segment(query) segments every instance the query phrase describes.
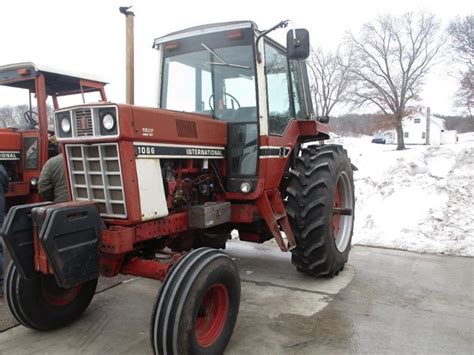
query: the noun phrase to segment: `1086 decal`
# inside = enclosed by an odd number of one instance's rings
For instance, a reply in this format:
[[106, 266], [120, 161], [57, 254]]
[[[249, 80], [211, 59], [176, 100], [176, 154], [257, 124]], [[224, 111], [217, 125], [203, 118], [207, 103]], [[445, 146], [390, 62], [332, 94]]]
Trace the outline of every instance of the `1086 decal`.
[[135, 156], [140, 157], [146, 156], [155, 157], [166, 157], [175, 158], [183, 157], [206, 158], [222, 159], [224, 156], [225, 148], [213, 147], [204, 147], [174, 146], [171, 145], [167, 146], [162, 146], [143, 144], [135, 144]]
[[135, 151], [137, 155], [155, 155], [155, 147], [151, 146], [135, 146]]

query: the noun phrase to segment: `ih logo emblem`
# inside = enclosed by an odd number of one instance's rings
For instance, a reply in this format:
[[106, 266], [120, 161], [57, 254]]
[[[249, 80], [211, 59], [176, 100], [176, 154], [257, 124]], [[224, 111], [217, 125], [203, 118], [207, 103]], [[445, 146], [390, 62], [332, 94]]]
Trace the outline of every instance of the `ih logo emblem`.
[[88, 129], [88, 121], [86, 117], [84, 116], [80, 117], [79, 118], [79, 129], [84, 130]]

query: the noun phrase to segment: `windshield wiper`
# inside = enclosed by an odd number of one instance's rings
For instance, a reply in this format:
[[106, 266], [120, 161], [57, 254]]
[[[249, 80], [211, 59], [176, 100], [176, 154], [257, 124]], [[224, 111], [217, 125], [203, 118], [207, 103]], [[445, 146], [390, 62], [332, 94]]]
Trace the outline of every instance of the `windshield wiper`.
[[248, 69], [252, 69], [250, 67], [241, 65], [228, 63], [214, 62], [207, 62], [205, 63], [209, 65], [224, 66], [236, 68]]
[[203, 47], [217, 58], [220, 62], [206, 62], [206, 64], [211, 65], [225, 66], [229, 67], [247, 69], [251, 69], [251, 67], [247, 66], [229, 63], [228, 63], [220, 56], [207, 46], [203, 43], [201, 43], [202, 47]]

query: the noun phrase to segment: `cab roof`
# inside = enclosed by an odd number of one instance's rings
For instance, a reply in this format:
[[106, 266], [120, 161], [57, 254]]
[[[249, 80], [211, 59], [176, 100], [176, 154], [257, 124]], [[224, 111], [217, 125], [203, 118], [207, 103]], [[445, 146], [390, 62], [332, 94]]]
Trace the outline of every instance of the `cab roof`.
[[45, 76], [47, 95], [60, 95], [77, 93], [81, 92], [81, 86], [83, 92], [88, 92], [95, 91], [107, 84], [107, 82], [95, 76], [81, 73], [74, 73], [57, 69], [43, 65], [38, 65], [31, 62], [21, 62], [0, 66], [0, 85], [4, 85], [19, 88], [28, 89], [32, 92], [35, 92], [35, 83], [33, 79], [37, 76], [37, 73], [41, 73]]
[[185, 38], [211, 33], [225, 31], [229, 31], [247, 28], [259, 29], [254, 22], [246, 20], [248, 21], [236, 21], [216, 23], [196, 26], [184, 29], [179, 31], [173, 32], [161, 37], [156, 38], [154, 41], [154, 47], [157, 47], [159, 44], [167, 42], [176, 40], [181, 38]]

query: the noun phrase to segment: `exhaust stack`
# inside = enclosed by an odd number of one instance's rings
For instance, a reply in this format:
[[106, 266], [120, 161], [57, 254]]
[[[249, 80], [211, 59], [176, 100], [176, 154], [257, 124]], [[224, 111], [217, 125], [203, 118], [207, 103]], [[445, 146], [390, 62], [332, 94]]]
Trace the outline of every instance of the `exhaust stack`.
[[134, 16], [134, 12], [128, 10], [133, 6], [127, 7], [120, 7], [119, 11], [126, 16], [126, 103], [134, 105]]

